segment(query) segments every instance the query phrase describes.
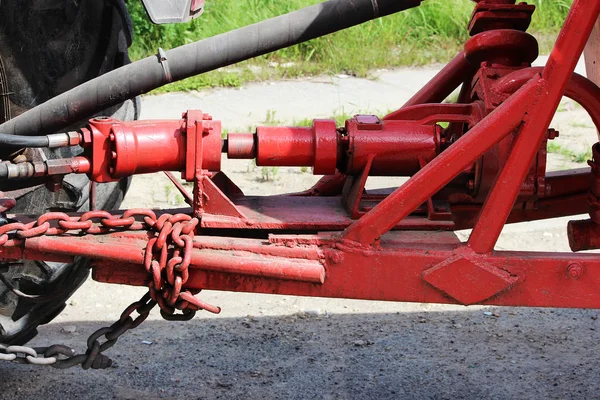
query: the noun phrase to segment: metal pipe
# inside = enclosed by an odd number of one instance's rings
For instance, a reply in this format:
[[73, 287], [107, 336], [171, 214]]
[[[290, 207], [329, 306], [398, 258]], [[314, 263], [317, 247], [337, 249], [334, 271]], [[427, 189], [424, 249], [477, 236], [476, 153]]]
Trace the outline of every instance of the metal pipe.
[[[428, 103], [440, 103], [445, 99], [477, 69], [466, 60], [464, 52], [461, 52], [452, 60], [421, 89], [410, 99], [406, 102], [402, 108], [406, 108], [411, 106]], [[383, 119], [393, 119], [389, 115]]]
[[[260, 254], [249, 251], [244, 251], [201, 249], [194, 248], [191, 253], [191, 270], [196, 269], [249, 276], [313, 283], [324, 283], [326, 274], [325, 267], [318, 260], [302, 259], [296, 259]], [[99, 260], [104, 260], [143, 265], [144, 259], [144, 252], [140, 250], [142, 241], [117, 239], [113, 241], [109, 239], [102, 242], [91, 239], [70, 237], [68, 241], [58, 236], [42, 236], [28, 239], [23, 243], [9, 241], [2, 250], [5, 257], [44, 259], [44, 257], [78, 256], [89, 257]]]
[[158, 56], [152, 56], [117, 69], [74, 88], [0, 125], [0, 132], [15, 135], [39, 135], [56, 131], [130, 98], [140, 95], [167, 84], [297, 44], [419, 5], [422, 0], [330, 0], [325, 2], [177, 48], [165, 52], [160, 50]]

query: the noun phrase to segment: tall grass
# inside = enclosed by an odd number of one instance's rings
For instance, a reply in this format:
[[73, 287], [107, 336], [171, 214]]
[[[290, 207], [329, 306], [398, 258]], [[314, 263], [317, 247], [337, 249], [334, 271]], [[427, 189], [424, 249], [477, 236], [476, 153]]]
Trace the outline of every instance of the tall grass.
[[[171, 89], [182, 90], [215, 85], [235, 86], [246, 80], [257, 79], [274, 74], [286, 77], [309, 74], [326, 73], [344, 73], [363, 76], [371, 69], [409, 65], [418, 65], [449, 60], [469, 37], [466, 28], [473, 9], [473, 2], [469, 0], [426, 0], [420, 7], [380, 19], [340, 32], [266, 55], [242, 65], [242, 71], [233, 72], [221, 71], [175, 85]], [[156, 26], [149, 22], [139, 0], [130, 0], [128, 4], [134, 24], [135, 41], [130, 53], [135, 60], [156, 53], [158, 47], [170, 48], [215, 35], [320, 2], [319, 0], [207, 0], [204, 16], [187, 24], [180, 24]], [[545, 35], [555, 34], [562, 24], [572, 0], [528, 0], [538, 7], [530, 30]], [[268, 66], [274, 63], [284, 64], [288, 67], [266, 72], [261, 68], [247, 69], [248, 65]]]

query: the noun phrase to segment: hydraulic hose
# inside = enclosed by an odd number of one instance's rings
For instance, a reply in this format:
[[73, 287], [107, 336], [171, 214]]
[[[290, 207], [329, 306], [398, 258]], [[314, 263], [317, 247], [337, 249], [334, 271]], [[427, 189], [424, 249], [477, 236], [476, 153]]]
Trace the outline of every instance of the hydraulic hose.
[[62, 133], [38, 136], [27, 136], [13, 135], [2, 133], [0, 133], [0, 149], [4, 147], [17, 148], [53, 148], [70, 146], [74, 146], [79, 144], [81, 140], [81, 135], [77, 132], [68, 132], [66, 133]]
[[146, 58], [107, 73], [66, 92], [0, 125], [0, 131], [11, 135], [41, 135], [57, 131], [107, 108], [170, 83], [300, 43], [366, 22], [373, 19], [418, 6], [422, 0], [331, 0], [267, 20], [164, 52], [160, 50], [158, 55]]
[[19, 148], [45, 148], [49, 147], [49, 140], [48, 136], [20, 136], [5, 134], [0, 133], [0, 148], [4, 147]]

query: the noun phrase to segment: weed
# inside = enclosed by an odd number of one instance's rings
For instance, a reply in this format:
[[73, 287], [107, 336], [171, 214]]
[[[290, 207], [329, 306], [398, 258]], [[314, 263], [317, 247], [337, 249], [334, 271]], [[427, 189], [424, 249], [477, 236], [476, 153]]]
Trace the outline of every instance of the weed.
[[575, 121], [576, 122], [571, 122], [570, 125], [575, 128], [582, 128], [589, 129], [593, 129], [594, 127], [586, 123], [579, 122]]
[[303, 173], [309, 173], [310, 171], [309, 167], [304, 166], [300, 168], [300, 171]]
[[272, 126], [281, 125], [282, 122], [276, 118], [276, 111], [271, 109], [268, 109], [266, 113], [265, 119], [262, 123], [267, 126]]
[[579, 163], [584, 163], [592, 158], [591, 148], [583, 152], [576, 152], [553, 141], [548, 143], [547, 148], [548, 153], [552, 153], [559, 154], [569, 159], [574, 162]]
[[179, 206], [183, 204], [185, 200], [184, 201], [184, 197], [180, 194], [177, 194], [175, 197], [174, 201], [174, 205]]
[[165, 198], [169, 201], [173, 188], [171, 183], [167, 183], [169, 184], [165, 184], [164, 188]]
[[312, 127], [313, 125], [313, 119], [311, 118], [305, 118], [298, 121], [294, 121], [292, 124], [292, 126], [303, 127]]
[[263, 167], [261, 168], [261, 172], [262, 180], [265, 181], [274, 181], [279, 171], [279, 167]]

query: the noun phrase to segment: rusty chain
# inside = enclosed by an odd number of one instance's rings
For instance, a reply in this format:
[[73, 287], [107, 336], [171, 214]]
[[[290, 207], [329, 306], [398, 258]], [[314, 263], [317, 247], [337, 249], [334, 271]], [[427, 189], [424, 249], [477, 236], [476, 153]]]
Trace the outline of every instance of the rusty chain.
[[[0, 246], [4, 246], [11, 236], [21, 239], [25, 239], [47, 235], [62, 235], [67, 233], [96, 234], [108, 233], [112, 230], [128, 231], [151, 230], [157, 234], [148, 241], [144, 257], [144, 266], [149, 275], [149, 291], [138, 301], [127, 307], [119, 320], [109, 327], [99, 329], [88, 338], [86, 354], [76, 355], [73, 349], [63, 345], [55, 345], [44, 348], [35, 348], [23, 346], [11, 346], [0, 344], [0, 361], [8, 361], [38, 365], [48, 365], [62, 369], [80, 365], [85, 369], [103, 369], [112, 366], [112, 360], [102, 353], [113, 346], [121, 335], [138, 326], [145, 320], [157, 303], [161, 309], [161, 314], [165, 320], [190, 320], [198, 310], [204, 310], [214, 313], [220, 313], [220, 308], [204, 302], [194, 296], [198, 291], [183, 290], [189, 276], [189, 268], [195, 228], [199, 223], [198, 219], [185, 214], [164, 214], [157, 218], [153, 210], [143, 209], [130, 209], [120, 216], [113, 215], [106, 211], [89, 211], [78, 217], [73, 217], [61, 212], [50, 212], [29, 223], [13, 222], [0, 227]], [[134, 319], [131, 315], [135, 310], [139, 315]], [[107, 340], [100, 343], [102, 336]]]

